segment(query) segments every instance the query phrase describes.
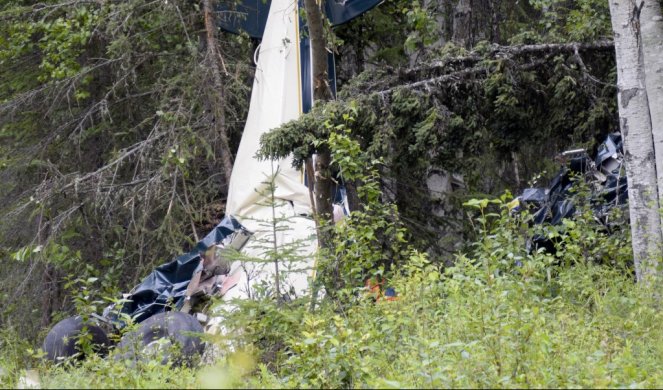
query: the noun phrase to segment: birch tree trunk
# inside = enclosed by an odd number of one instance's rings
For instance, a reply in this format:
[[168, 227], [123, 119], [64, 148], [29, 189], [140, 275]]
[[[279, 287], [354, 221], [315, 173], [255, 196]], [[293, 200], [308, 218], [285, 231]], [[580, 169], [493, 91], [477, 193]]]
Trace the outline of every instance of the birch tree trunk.
[[640, 18], [642, 51], [644, 57], [645, 83], [649, 104], [656, 157], [656, 164], [658, 183], [659, 204], [663, 204], [663, 17], [659, 0], [645, 0], [641, 12]]
[[655, 274], [660, 253], [659, 248], [662, 238], [658, 196], [655, 154], [649, 105], [645, 83], [645, 72], [643, 55], [640, 43], [640, 28], [638, 20], [638, 11], [632, 0], [611, 0], [609, 4], [614, 35], [618, 81], [618, 104], [620, 124], [625, 146], [625, 162], [629, 192], [629, 206], [633, 253], [637, 280], [641, 281]]

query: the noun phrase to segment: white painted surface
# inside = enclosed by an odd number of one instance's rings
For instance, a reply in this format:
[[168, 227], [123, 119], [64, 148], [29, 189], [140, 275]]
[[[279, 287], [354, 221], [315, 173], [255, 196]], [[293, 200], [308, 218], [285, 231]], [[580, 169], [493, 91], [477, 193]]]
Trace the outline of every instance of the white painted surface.
[[609, 4], [614, 35], [618, 80], [618, 104], [620, 124], [625, 146], [625, 159], [629, 192], [629, 207], [633, 250], [637, 279], [641, 280], [647, 275], [656, 272], [656, 260], [659, 256], [660, 250], [659, 245], [662, 240], [658, 198], [656, 166], [649, 105], [645, 83], [645, 70], [639, 35], [639, 24], [633, 17], [635, 4], [630, 0], [610, 0]]
[[643, 7], [640, 17], [641, 37], [645, 74], [645, 83], [651, 119], [652, 131], [656, 156], [656, 164], [659, 193], [659, 202], [663, 204], [663, 87], [663, 17], [659, 0], [644, 0]]
[[[302, 111], [299, 60], [299, 16], [297, 2], [290, 0], [273, 0], [271, 6], [262, 42], [260, 46], [248, 117], [231, 177], [226, 213], [236, 217], [247, 228], [255, 234], [242, 251], [246, 256], [264, 260], [266, 251], [272, 250], [273, 230], [270, 224], [274, 217], [288, 220], [282, 222], [276, 237], [278, 248], [298, 246], [294, 254], [300, 261], [279, 263], [281, 291], [288, 291], [291, 287], [298, 296], [307, 291], [312, 272], [316, 248], [315, 223], [310, 217], [312, 211], [308, 189], [303, 183], [303, 172], [292, 167], [290, 159], [278, 161], [260, 161], [255, 158], [261, 135], [282, 124], [299, 117]], [[264, 282], [273, 283], [275, 279], [275, 262], [235, 261], [231, 267], [231, 275], [240, 275], [238, 285], [227, 292], [223, 299], [254, 297], [254, 287]], [[270, 194], [264, 182], [275, 173], [277, 208], [270, 207]]]

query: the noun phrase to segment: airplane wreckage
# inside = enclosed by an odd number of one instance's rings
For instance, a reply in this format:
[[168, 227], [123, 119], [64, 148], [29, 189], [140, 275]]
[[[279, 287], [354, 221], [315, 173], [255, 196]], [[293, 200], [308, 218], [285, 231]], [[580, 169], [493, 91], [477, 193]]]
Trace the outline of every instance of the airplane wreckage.
[[[224, 332], [223, 318], [204, 314], [201, 308], [209, 297], [216, 296], [231, 305], [233, 299], [249, 299], [256, 296], [260, 287], [273, 280], [276, 273], [281, 273], [280, 284], [290, 296], [306, 295], [314, 274], [317, 239], [310, 194], [302, 172], [292, 167], [291, 160], [259, 160], [254, 157], [262, 134], [307, 112], [313, 107], [313, 85], [311, 65], [311, 47], [305, 23], [299, 15], [304, 3], [289, 0], [255, 1], [246, 0], [233, 7], [221, 7], [219, 24], [224, 30], [236, 33], [242, 31], [261, 41], [257, 54], [256, 69], [248, 115], [230, 181], [225, 218], [189, 252], [159, 266], [118, 303], [107, 307], [102, 314], [83, 319], [79, 316], [67, 318], [55, 324], [42, 344], [47, 358], [56, 362], [70, 357], [83, 355], [75, 341], [84, 330], [97, 350], [103, 352], [111, 348], [111, 334], [121, 334], [129, 322], [136, 324], [134, 330], [125, 333], [118, 343], [116, 359], [139, 359], [146, 349], [162, 348], [163, 342], [178, 344], [181, 357], [173, 363], [181, 363], [203, 353], [206, 344], [195, 334]], [[548, 188], [528, 188], [509, 205], [514, 213], [526, 208], [532, 211], [534, 224], [559, 224], [563, 218], [572, 218], [575, 212], [573, 197], [574, 177], [583, 176], [593, 183], [594, 212], [599, 219], [611, 208], [627, 203], [627, 189], [623, 166], [623, 144], [620, 134], [609, 134], [593, 160], [582, 149], [562, 153], [565, 164]], [[325, 1], [324, 11], [333, 26], [345, 23], [379, 4], [380, 0]], [[272, 240], [295, 247], [295, 261], [279, 271], [278, 263], [253, 261], [266, 255], [265, 242]], [[537, 236], [530, 238], [531, 249], [542, 248], [553, 251], [555, 246], [544, 237]], [[329, 53], [329, 72], [331, 89], [335, 93], [334, 57]], [[343, 214], [348, 214], [347, 198], [336, 196], [340, 200], [335, 207]], [[265, 226], [275, 219], [284, 221], [278, 232]], [[268, 201], [273, 196], [275, 202]]]
[[[230, 180], [225, 218], [190, 252], [158, 267], [130, 292], [120, 304], [107, 307], [102, 315], [96, 315], [85, 321], [79, 316], [62, 320], [51, 329], [42, 345], [48, 359], [57, 361], [77, 354], [76, 336], [85, 328], [101, 351], [110, 346], [109, 332], [120, 333], [128, 317], [138, 324], [138, 329], [123, 336], [118, 347], [127, 347], [123, 356], [136, 358], [138, 352], [131, 348], [153, 345], [156, 340], [165, 337], [180, 344], [182, 356], [189, 357], [202, 352], [204, 345], [194, 334], [205, 330], [201, 322], [206, 323], [207, 331], [218, 332], [222, 326], [220, 318], [207, 319], [202, 313], [196, 313], [196, 303], [201, 298], [216, 295], [228, 302], [255, 296], [257, 287], [274, 278], [278, 265], [273, 263], [232, 260], [227, 254], [240, 251], [243, 259], [260, 258], [265, 252], [264, 240], [276, 239], [280, 245], [296, 246], [295, 257], [302, 260], [290, 263], [280, 282], [289, 293], [300, 296], [306, 292], [313, 274], [317, 240], [310, 196], [302, 172], [292, 167], [291, 159], [260, 161], [254, 157], [262, 134], [308, 112], [313, 107], [313, 81], [311, 45], [305, 22], [302, 18], [303, 0], [245, 0], [233, 5], [219, 5], [219, 24], [222, 29], [234, 33], [244, 32], [261, 41], [257, 54], [256, 68], [248, 115]], [[332, 26], [346, 23], [379, 4], [382, 0], [325, 1], [324, 11]], [[275, 236], [263, 225], [276, 218], [285, 221]], [[333, 54], [329, 54], [329, 75], [332, 94], [336, 89]], [[268, 203], [270, 185], [277, 204]], [[347, 214], [347, 206], [341, 206]]]

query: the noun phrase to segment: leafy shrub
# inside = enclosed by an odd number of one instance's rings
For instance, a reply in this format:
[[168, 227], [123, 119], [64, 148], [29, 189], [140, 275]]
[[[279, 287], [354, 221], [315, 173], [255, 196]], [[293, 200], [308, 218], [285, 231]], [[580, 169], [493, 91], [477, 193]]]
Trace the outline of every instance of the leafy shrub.
[[[150, 361], [133, 365], [93, 357], [77, 367], [43, 367], [45, 387], [311, 387], [658, 387], [663, 381], [659, 368], [663, 362], [663, 333], [659, 325], [663, 315], [654, 286], [635, 284], [630, 273], [623, 270], [630, 259], [627, 231], [607, 235], [588, 213], [581, 213], [574, 221], [567, 221], [550, 232], [558, 235], [556, 253], [529, 252], [523, 243], [540, 228], [530, 227], [528, 213], [512, 214], [507, 206], [511, 198], [508, 194], [497, 199], [468, 201], [477, 233], [470, 251], [456, 256], [454, 267], [443, 268], [424, 254], [412, 251], [387, 282], [399, 292], [396, 301], [376, 300], [370, 293], [351, 288], [355, 298], [350, 305], [324, 300], [311, 311], [306, 300], [289, 302], [257, 301], [241, 303], [228, 324], [244, 329], [237, 353], [226, 353], [213, 365], [195, 369], [166, 367]], [[578, 250], [579, 240], [592, 243], [592, 250]]]
[[85, 360], [80, 366], [74, 367], [63, 365], [46, 369], [45, 374], [42, 378], [42, 386], [46, 388], [192, 388], [196, 382], [195, 370], [184, 367], [174, 367], [170, 365], [162, 365], [158, 359], [134, 362], [124, 361], [116, 361], [112, 358], [104, 359], [96, 355]]
[[[414, 253], [390, 281], [399, 293], [398, 301], [376, 301], [365, 295], [354, 305], [341, 311], [336, 307], [324, 304], [315, 312], [306, 314], [302, 322], [287, 339], [289, 358], [272, 371], [259, 370], [249, 382], [252, 386], [323, 387], [594, 387], [658, 386], [663, 381], [659, 371], [663, 334], [657, 324], [662, 315], [656, 295], [649, 287], [634, 284], [631, 275], [613, 264], [625, 264], [631, 255], [620, 248], [629, 244], [625, 235], [606, 236], [586, 213], [559, 228], [560, 239], [555, 255], [541, 251], [528, 253], [523, 242], [535, 231], [527, 225], [528, 214], [513, 215], [507, 210], [508, 195], [499, 199], [467, 202], [481, 214], [476, 219], [478, 234], [473, 253], [457, 255], [455, 266], [441, 270], [423, 254]], [[579, 251], [573, 245], [594, 235], [593, 245], [613, 251], [613, 262], [598, 261], [590, 252]], [[575, 260], [571, 265], [559, 260], [571, 257]], [[489, 205], [499, 208], [498, 212], [488, 212]]]

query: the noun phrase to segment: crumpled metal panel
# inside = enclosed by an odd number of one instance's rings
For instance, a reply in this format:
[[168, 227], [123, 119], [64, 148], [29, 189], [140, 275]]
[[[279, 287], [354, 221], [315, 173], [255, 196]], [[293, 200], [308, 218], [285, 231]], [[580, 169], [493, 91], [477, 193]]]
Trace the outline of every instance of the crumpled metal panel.
[[121, 312], [130, 315], [136, 322], [140, 322], [155, 314], [165, 311], [167, 307], [179, 309], [182, 305], [187, 288], [195, 271], [202, 266], [201, 255], [209, 248], [223, 241], [244, 228], [234, 217], [226, 216], [210, 233], [197, 243], [193, 250], [176, 258], [170, 262], [159, 266], [138, 285], [133, 290], [126, 303], [122, 307]]
[[[628, 190], [626, 177], [623, 173], [623, 144], [621, 134], [613, 133], [607, 136], [605, 140], [598, 148], [596, 158], [592, 160], [585, 156], [579, 156], [570, 159], [565, 167], [550, 182], [549, 189], [537, 188], [527, 188], [517, 199], [522, 203], [528, 204], [532, 215], [532, 224], [539, 224], [548, 223], [554, 225], [560, 224], [564, 218], [572, 218], [576, 211], [572, 198], [573, 197], [574, 175], [594, 173], [595, 183], [590, 199], [595, 217], [601, 219], [614, 207], [626, 204], [628, 199]], [[549, 252], [554, 252], [554, 243], [544, 236], [536, 235], [529, 241], [530, 249], [544, 248]]]
[[541, 205], [548, 200], [548, 190], [544, 188], [526, 188], [523, 193], [520, 197], [523, 202], [532, 202], [536, 204]]
[[621, 135], [618, 133], [608, 135], [605, 141], [600, 145], [598, 149], [597, 154], [595, 161], [596, 167], [600, 169], [601, 167], [608, 159], [615, 158], [622, 153], [623, 149], [623, 144]]

